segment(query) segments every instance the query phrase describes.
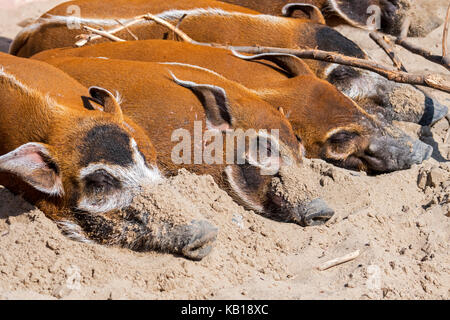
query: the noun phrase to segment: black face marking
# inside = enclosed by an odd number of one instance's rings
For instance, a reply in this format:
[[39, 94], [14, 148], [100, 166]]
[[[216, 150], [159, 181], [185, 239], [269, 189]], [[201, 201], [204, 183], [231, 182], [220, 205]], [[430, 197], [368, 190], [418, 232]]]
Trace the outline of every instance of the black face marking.
[[263, 184], [263, 180], [261, 175], [260, 173], [260, 169], [249, 164], [239, 165], [240, 172], [243, 178], [242, 184], [248, 192], [256, 192], [261, 188], [261, 184]]
[[130, 136], [116, 125], [101, 125], [93, 128], [87, 133], [81, 146], [80, 149], [82, 156], [80, 163], [82, 167], [86, 167], [90, 164], [102, 161], [111, 164], [123, 166], [125, 167], [133, 163], [132, 154], [132, 150], [130, 146]]
[[315, 34], [317, 46], [320, 50], [336, 52], [343, 54], [347, 56], [351, 56], [359, 58], [366, 58], [365, 53], [361, 50], [359, 46], [352, 41], [330, 27], [317, 25]]

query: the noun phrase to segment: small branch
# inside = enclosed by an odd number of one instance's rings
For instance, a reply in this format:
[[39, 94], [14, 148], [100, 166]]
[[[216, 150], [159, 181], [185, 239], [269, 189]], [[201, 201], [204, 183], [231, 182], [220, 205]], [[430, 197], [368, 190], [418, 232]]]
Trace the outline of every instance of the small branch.
[[170, 30], [174, 32], [176, 34], [184, 41], [190, 43], [197, 43], [178, 28], [174, 26], [170, 23], [156, 16], [149, 13], [143, 16], [146, 20], [151, 20], [157, 23], [166, 27]]
[[412, 74], [396, 70], [395, 68], [369, 60], [345, 56], [337, 53], [311, 49], [293, 49], [266, 47], [225, 47], [227, 48], [242, 52], [255, 54], [268, 53], [282, 53], [294, 55], [300, 58], [306, 59], [310, 59], [333, 63], [355, 67], [374, 72], [392, 81], [399, 83], [403, 83], [426, 86], [431, 88], [450, 93], [450, 79], [447, 79], [440, 75], [436, 74]]
[[444, 56], [435, 55], [429, 51], [414, 44], [407, 40], [406, 38], [398, 37], [399, 38], [394, 38], [396, 44], [400, 45], [401, 46], [405, 49], [430, 61], [434, 63], [439, 64], [445, 67], [446, 69], [450, 70], [450, 64], [448, 60], [443, 57]]
[[450, 81], [442, 76], [437, 74], [410, 74], [403, 71], [399, 71], [393, 67], [370, 60], [346, 56], [333, 52], [311, 49], [293, 49], [270, 47], [232, 46], [209, 43], [203, 43], [195, 41], [177, 27], [166, 21], [158, 17], [151, 14], [139, 16], [124, 25], [108, 31], [97, 30], [90, 27], [84, 26], [85, 29], [97, 34], [96, 36], [91, 36], [86, 40], [81, 40], [86, 43], [95, 39], [95, 37], [102, 36], [114, 41], [121, 42], [125, 40], [112, 35], [112, 34], [132, 25], [144, 20], [151, 20], [166, 27], [175, 33], [184, 41], [188, 43], [219, 48], [255, 54], [272, 53], [290, 54], [305, 59], [310, 59], [350, 66], [363, 69], [374, 72], [394, 82], [425, 86], [445, 92], [450, 93]]
[[128, 26], [125, 26], [119, 19], [115, 19], [116, 22], [124, 27], [127, 32], [134, 38], [134, 40], [138, 41], [139, 40], [137, 36], [132, 32], [131, 31]]
[[449, 23], [450, 17], [450, 5], [449, 5], [447, 10], [445, 22], [444, 27], [442, 45], [443, 53], [443, 57], [447, 57], [448, 53], [448, 48], [447, 44], [448, 36]]
[[355, 259], [360, 255], [360, 251], [358, 250], [355, 251], [339, 258], [333, 259], [326, 262], [318, 268], [321, 271], [327, 270], [328, 269], [346, 262], [348, 262]]
[[[130, 21], [126, 23], [121, 23], [121, 25], [105, 32], [111, 35], [115, 33], [119, 32], [131, 26], [146, 20], [143, 16], [139, 16], [134, 18]], [[89, 42], [95, 40], [97, 40], [105, 36], [101, 35], [97, 33], [96, 35], [82, 35], [78, 36], [82, 39], [74, 44], [78, 47], [81, 47], [85, 45]], [[116, 40], [112, 40], [111, 38], [105, 37], [113, 41], [117, 41]], [[119, 41], [124, 39], [117, 38], [120, 39]]]
[[375, 42], [382, 48], [392, 61], [394, 65], [397, 69], [402, 71], [407, 72], [401, 61], [396, 55], [394, 51], [394, 49], [388, 38], [376, 32], [371, 32], [369, 35], [371, 39]]
[[[88, 26], [83, 26], [83, 28], [93, 33], [111, 40], [113, 41], [120, 42], [126, 41], [122, 39], [113, 35], [109, 32], [96, 29], [93, 28]], [[93, 38], [89, 39], [92, 40], [92, 39]]]
[[[176, 30], [180, 30], [181, 31], [179, 28], [180, 25], [184, 19], [187, 15], [188, 14], [183, 14], [183, 15], [179, 20], [177, 23], [176, 27], [175, 28]], [[173, 35], [173, 40], [175, 40], [175, 36], [176, 36], [175, 30], [173, 33], [174, 37]]]

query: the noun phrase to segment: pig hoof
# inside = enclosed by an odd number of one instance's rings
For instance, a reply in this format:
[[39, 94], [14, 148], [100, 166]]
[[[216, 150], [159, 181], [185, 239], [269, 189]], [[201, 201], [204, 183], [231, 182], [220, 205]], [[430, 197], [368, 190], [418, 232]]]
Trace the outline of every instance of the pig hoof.
[[212, 243], [217, 239], [218, 229], [206, 221], [193, 220], [189, 228], [190, 238], [188, 241], [187, 245], [184, 246], [182, 250], [182, 254], [187, 258], [198, 261], [201, 260], [211, 252], [212, 248]]
[[315, 226], [325, 224], [334, 214], [334, 210], [329, 207], [322, 199], [316, 199], [304, 205], [298, 213], [300, 219], [295, 219], [303, 226]]

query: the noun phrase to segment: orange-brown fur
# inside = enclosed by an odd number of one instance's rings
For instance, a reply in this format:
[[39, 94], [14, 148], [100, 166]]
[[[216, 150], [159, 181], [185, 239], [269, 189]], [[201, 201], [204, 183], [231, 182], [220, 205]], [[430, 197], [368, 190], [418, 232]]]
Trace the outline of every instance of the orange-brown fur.
[[[81, 17], [86, 18], [103, 18], [107, 17], [116, 18], [130, 18], [147, 13], [156, 14], [165, 11], [173, 9], [185, 10], [199, 8], [220, 8], [220, 9], [253, 14], [258, 14], [257, 12], [246, 8], [212, 0], [197, 0], [193, 1], [177, 0], [166, 1], [154, 0], [111, 0], [103, 1], [81, 0], [75, 0], [62, 3], [44, 14], [40, 19], [49, 17], [49, 15], [62, 16], [70, 15], [73, 13], [70, 8], [75, 5], [80, 8]], [[20, 34], [13, 43], [10, 49], [10, 53], [16, 55], [24, 57], [28, 57], [40, 51], [57, 47], [68, 46], [72, 46], [76, 40], [75, 37], [84, 31], [80, 29], [69, 30], [63, 25], [64, 30], [60, 30], [60, 26], [46, 28], [47, 36], [41, 37], [35, 33], [30, 33]], [[61, 45], [62, 41], [66, 44]]]
[[[7, 74], [12, 76], [18, 81], [12, 81], [5, 77], [1, 77], [0, 114], [0, 155], [7, 153], [24, 144], [30, 142], [44, 143], [49, 146], [52, 155], [57, 162], [62, 175], [64, 190], [64, 196], [49, 196], [29, 186], [15, 177], [8, 173], [0, 173], [0, 184], [5, 186], [14, 192], [21, 194], [29, 201], [35, 204], [45, 213], [56, 220], [70, 218], [70, 197], [73, 193], [71, 179], [77, 179], [80, 155], [77, 151], [76, 146], [81, 143], [82, 133], [86, 132], [95, 125], [104, 124], [116, 124], [128, 132], [133, 129], [132, 134], [150, 164], [156, 164], [156, 152], [145, 133], [132, 120], [125, 116], [123, 122], [118, 120], [115, 115], [106, 113], [99, 110], [86, 110], [83, 98], [89, 98], [88, 90], [79, 83], [60, 70], [42, 62], [19, 58], [4, 54], [0, 54], [0, 65]], [[96, 108], [102, 107], [91, 101], [92, 105]]]
[[[97, 18], [106, 19], [129, 18], [139, 11], [141, 15], [149, 12], [155, 14], [170, 10], [208, 9], [217, 8], [229, 12], [243, 13], [243, 15], [230, 17], [218, 15], [186, 16], [178, 26], [195, 40], [202, 42], [214, 42], [223, 44], [242, 45], [255, 45], [290, 48], [305, 47], [313, 48], [317, 47], [319, 42], [331, 36], [323, 32], [328, 32], [329, 28], [320, 24], [314, 23], [307, 19], [301, 19], [274, 17], [277, 23], [268, 23], [264, 20], [253, 19], [258, 13], [245, 8], [211, 0], [179, 1], [172, 1], [163, 5], [159, 0], [152, 0], [148, 1], [138, 0], [131, 1], [132, 5], [131, 14], [125, 12], [128, 5], [121, 4], [123, 0], [110, 0], [107, 5], [102, 2], [81, 0], [65, 3], [43, 15], [43, 18], [53, 15], [66, 15], [67, 6], [72, 4], [81, 6], [82, 18]], [[68, 29], [66, 24], [47, 24], [38, 31], [22, 33], [14, 41], [9, 52], [19, 56], [28, 57], [41, 51], [49, 49], [74, 46], [77, 36], [86, 32], [82, 29]], [[133, 25], [129, 28], [140, 40], [149, 39], [170, 39], [174, 36], [164, 27], [154, 24]], [[308, 61], [309, 66], [321, 77], [327, 64], [316, 61]], [[342, 44], [342, 53], [349, 54], [364, 55], [363, 53], [353, 48], [349, 40], [342, 37], [341, 42], [344, 38], [350, 44]], [[126, 29], [115, 34], [123, 39], [135, 40]], [[110, 41], [103, 38], [90, 42], [95, 43]], [[97, 25], [88, 23], [92, 28]], [[169, 22], [177, 25], [178, 21]]]
[[[171, 135], [174, 129], [184, 128], [190, 132], [193, 138], [193, 121], [203, 121], [203, 130], [206, 130], [204, 109], [198, 98], [189, 90], [181, 87], [174, 82], [170, 73], [171, 71], [177, 78], [203, 84], [218, 86], [224, 89], [228, 96], [233, 124], [232, 129], [265, 129], [269, 131], [275, 129], [280, 130], [280, 139], [287, 147], [294, 163], [298, 163], [301, 158], [300, 145], [295, 136], [290, 124], [284, 116], [269, 104], [258, 97], [254, 92], [240, 85], [211, 72], [190, 67], [175, 65], [119, 60], [68, 57], [51, 59], [48, 62], [66, 72], [86, 86], [93, 85], [100, 85], [110, 90], [117, 90], [123, 95], [124, 99], [122, 106], [124, 112], [146, 130], [158, 150], [158, 166], [163, 169], [166, 174], [175, 174], [182, 167], [199, 174], [211, 174], [220, 186], [230, 191], [230, 186], [224, 176], [224, 171], [226, 164], [209, 165], [204, 163], [200, 164], [173, 164], [171, 157], [171, 151], [178, 141], [171, 141]], [[265, 181], [252, 194], [248, 194], [256, 203], [262, 204], [270, 181], [270, 177], [259, 177]]]
[[[75, 49], [64, 48], [45, 51], [32, 58], [50, 62], [54, 59], [60, 57], [105, 57], [115, 59], [122, 59], [157, 62], [162, 61], [187, 63], [201, 66], [215, 71], [229, 79], [240, 83], [252, 89], [262, 98], [276, 108], [281, 108], [288, 117], [297, 136], [301, 138], [308, 157], [317, 158], [330, 156], [324, 152], [327, 142], [329, 132], [341, 128], [349, 128], [363, 136], [370, 135], [374, 127], [370, 127], [375, 121], [352, 101], [337, 90], [328, 82], [318, 79], [300, 59], [288, 58], [290, 63], [298, 74], [294, 77], [270, 62], [265, 61], [255, 62], [248, 62], [236, 57], [228, 50], [200, 46], [171, 41], [155, 40], [146, 40], [137, 42], [107, 43]], [[359, 139], [360, 146], [352, 146], [341, 151], [343, 159], [356, 150], [364, 149], [368, 143], [363, 139]], [[57, 67], [66, 68], [57, 60]]]
[[[326, 7], [328, 1], [326, 0], [271, 0], [219, 0], [223, 2], [241, 6], [260, 12], [266, 14], [277, 15], [281, 15], [283, 7], [287, 4], [292, 3], [303, 3], [310, 4], [314, 5], [320, 9], [322, 9]], [[306, 15], [300, 11], [296, 11], [294, 15], [296, 17], [306, 18]]]

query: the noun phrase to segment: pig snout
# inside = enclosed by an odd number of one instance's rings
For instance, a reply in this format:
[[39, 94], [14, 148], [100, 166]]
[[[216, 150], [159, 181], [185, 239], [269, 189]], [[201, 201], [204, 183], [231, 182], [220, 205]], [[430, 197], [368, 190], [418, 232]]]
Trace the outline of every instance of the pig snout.
[[418, 140], [414, 140], [408, 136], [404, 135], [396, 138], [384, 135], [374, 138], [365, 152], [362, 158], [366, 161], [369, 171], [375, 173], [392, 172], [392, 171], [408, 169], [415, 164], [419, 164], [431, 157], [433, 151], [432, 147]]
[[218, 229], [207, 221], [201, 220], [193, 220], [190, 225], [185, 225], [177, 227], [171, 232], [174, 242], [174, 246], [178, 248], [178, 253], [181, 254], [187, 258], [198, 261], [201, 260], [211, 252], [213, 244], [217, 237]]
[[292, 209], [292, 213], [294, 217], [294, 220], [302, 226], [316, 226], [325, 224], [334, 214], [334, 210], [329, 207], [327, 203], [323, 200], [319, 198], [305, 204], [298, 205]]

